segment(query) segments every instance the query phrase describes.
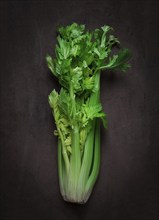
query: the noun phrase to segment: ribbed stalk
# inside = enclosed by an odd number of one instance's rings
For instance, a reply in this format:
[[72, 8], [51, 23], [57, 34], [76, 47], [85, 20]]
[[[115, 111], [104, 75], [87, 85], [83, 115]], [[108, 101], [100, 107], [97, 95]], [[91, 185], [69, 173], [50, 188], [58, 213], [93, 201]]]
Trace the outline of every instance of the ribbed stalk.
[[76, 202], [76, 201], [77, 195], [76, 197], [77, 190], [77, 186], [78, 180], [81, 164], [80, 152], [79, 137], [79, 130], [77, 124], [72, 132], [72, 152], [70, 160], [70, 167], [68, 177], [67, 194], [67, 198], [69, 201]]
[[80, 147], [79, 128], [78, 123], [74, 119], [76, 111], [75, 96], [73, 90], [73, 86], [71, 83], [70, 88], [70, 93], [72, 110], [71, 112], [73, 120], [72, 128], [71, 141], [72, 152], [70, 158], [70, 162], [68, 178], [67, 185], [67, 198], [69, 201], [76, 202], [77, 198], [77, 187], [78, 181], [81, 165], [81, 156]]
[[95, 92], [91, 94], [89, 103], [90, 105], [94, 105], [99, 103], [100, 95], [100, 75], [101, 75], [100, 71], [95, 71], [94, 75], [95, 73], [95, 85], [94, 90]]
[[59, 180], [60, 190], [62, 197], [63, 195], [64, 200], [66, 200], [67, 185], [68, 171], [66, 169], [66, 165], [64, 157], [62, 151], [62, 144], [60, 139], [58, 139], [58, 166]]
[[62, 151], [61, 142], [59, 138], [58, 141], [58, 168], [59, 180], [60, 190], [62, 195], [64, 195], [64, 186], [63, 175], [63, 171], [62, 156]]
[[59, 134], [61, 145], [61, 150], [63, 157], [64, 161], [67, 174], [68, 174], [69, 170], [69, 160], [65, 147], [63, 136], [61, 131], [58, 127], [57, 129]]
[[100, 124], [98, 120], [96, 124], [95, 134], [95, 138], [94, 153], [93, 164], [92, 171], [86, 184], [85, 191], [85, 202], [87, 201], [92, 191], [94, 185], [97, 179], [99, 173], [100, 165]]
[[83, 160], [82, 159], [82, 164], [78, 181], [77, 190], [77, 197], [78, 201], [82, 200], [83, 198], [85, 187], [90, 171], [92, 162], [93, 153], [94, 137], [95, 125], [95, 121], [94, 119], [92, 123], [92, 128], [88, 135], [87, 139], [86, 140], [84, 151]]

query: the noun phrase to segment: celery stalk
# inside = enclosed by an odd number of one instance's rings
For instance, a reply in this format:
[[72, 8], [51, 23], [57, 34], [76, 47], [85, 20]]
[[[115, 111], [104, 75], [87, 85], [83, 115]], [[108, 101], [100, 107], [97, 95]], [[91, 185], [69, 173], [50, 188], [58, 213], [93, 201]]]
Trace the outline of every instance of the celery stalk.
[[100, 99], [100, 83], [101, 71], [108, 69], [126, 71], [130, 66], [128, 62], [130, 58], [130, 53], [128, 49], [123, 49], [114, 55], [111, 52], [114, 46], [118, 44], [119, 46], [119, 40], [110, 33], [114, 30], [110, 26], [106, 25], [93, 31], [87, 31], [84, 25], [80, 25], [74, 23], [65, 27], [60, 27], [58, 30], [57, 44], [55, 48], [55, 59], [48, 55], [46, 58], [48, 66], [53, 75], [57, 78], [61, 87], [60, 91], [58, 92], [54, 89], [49, 96], [49, 102], [55, 120], [56, 128], [55, 133], [58, 137], [58, 167], [60, 191], [65, 201], [82, 204], [86, 202], [91, 194], [99, 173], [100, 165], [100, 120], [102, 121], [105, 128], [107, 124], [106, 115], [102, 109], [102, 105]]

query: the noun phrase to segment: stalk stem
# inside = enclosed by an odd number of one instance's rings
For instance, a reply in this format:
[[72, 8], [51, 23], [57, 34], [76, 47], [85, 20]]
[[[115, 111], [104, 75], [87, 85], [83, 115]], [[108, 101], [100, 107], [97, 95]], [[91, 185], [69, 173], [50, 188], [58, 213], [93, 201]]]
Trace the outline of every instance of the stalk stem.
[[92, 170], [91, 175], [90, 175], [85, 188], [85, 198], [87, 202], [87, 198], [88, 200], [90, 193], [91, 195], [92, 190], [98, 176], [100, 167], [100, 124], [98, 120], [96, 124], [95, 135], [95, 140], [94, 153], [93, 166]]
[[62, 133], [60, 129], [58, 127], [57, 129], [61, 140], [62, 148], [62, 154], [64, 159], [67, 175], [69, 171], [69, 169], [70, 164], [69, 160], [65, 147], [65, 146]]

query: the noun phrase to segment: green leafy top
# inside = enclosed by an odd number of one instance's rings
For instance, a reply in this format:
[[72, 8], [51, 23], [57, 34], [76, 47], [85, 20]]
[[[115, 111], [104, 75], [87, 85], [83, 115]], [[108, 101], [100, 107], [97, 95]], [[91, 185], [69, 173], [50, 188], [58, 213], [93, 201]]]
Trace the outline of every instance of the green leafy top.
[[85, 31], [85, 25], [79, 25], [75, 23], [66, 27], [60, 27], [58, 31], [59, 33], [57, 39], [57, 43], [55, 51], [57, 57], [53, 59], [48, 54], [47, 59], [48, 66], [53, 74], [58, 78], [59, 82], [65, 89], [69, 90], [70, 86], [70, 83], [72, 83], [74, 88], [74, 92], [80, 94], [88, 90], [92, 92], [94, 88], [94, 71], [101, 69], [118, 69], [124, 71], [126, 71], [129, 66], [127, 62], [131, 55], [128, 49], [120, 50], [118, 54], [111, 56], [112, 47], [116, 44], [120, 44], [117, 38], [110, 34], [113, 29], [109, 26], [104, 26], [100, 29], [95, 29], [95, 31]]

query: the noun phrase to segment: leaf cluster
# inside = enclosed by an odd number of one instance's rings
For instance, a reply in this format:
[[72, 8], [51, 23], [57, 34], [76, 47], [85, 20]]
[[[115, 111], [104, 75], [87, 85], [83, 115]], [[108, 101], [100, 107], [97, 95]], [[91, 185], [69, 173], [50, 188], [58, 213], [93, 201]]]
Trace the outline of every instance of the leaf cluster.
[[57, 78], [61, 86], [59, 95], [54, 89], [49, 96], [49, 102], [53, 112], [57, 128], [57, 132], [54, 132], [59, 135], [59, 137], [64, 139], [65, 145], [69, 153], [71, 153], [71, 130], [76, 122], [78, 122], [81, 140], [81, 149], [84, 144], [88, 133], [91, 129], [91, 121], [97, 118], [101, 118], [106, 127], [106, 115], [102, 110], [102, 106], [100, 102], [95, 100], [90, 102], [91, 96], [95, 93], [99, 93], [99, 82], [96, 81], [96, 74], [99, 74], [101, 70], [108, 69], [117, 69], [125, 72], [130, 66], [128, 62], [131, 55], [128, 49], [119, 50], [117, 54], [112, 54], [113, 47], [121, 44], [119, 40], [112, 34], [113, 30], [111, 27], [106, 25], [93, 31], [86, 30], [85, 25], [79, 25], [74, 23], [65, 27], [60, 27], [58, 30], [57, 44], [55, 50], [56, 58], [52, 58], [49, 54], [46, 58], [48, 66], [53, 75]]

